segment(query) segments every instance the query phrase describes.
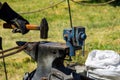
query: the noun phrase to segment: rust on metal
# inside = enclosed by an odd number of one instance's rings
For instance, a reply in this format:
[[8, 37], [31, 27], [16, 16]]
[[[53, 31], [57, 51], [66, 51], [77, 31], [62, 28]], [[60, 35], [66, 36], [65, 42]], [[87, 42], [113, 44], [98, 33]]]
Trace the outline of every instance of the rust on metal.
[[7, 52], [12, 50], [20, 48], [18, 47], [20, 46], [15, 46], [17, 47], [10, 48], [6, 50], [0, 51], [0, 54]]
[[4, 52], [4, 53], [15, 49], [19, 49], [15, 51], [4, 55], [0, 56], [0, 58], [7, 57], [20, 52], [22, 51], [27, 47], [28, 43], [24, 44], [24, 45], [19, 47], [19, 46], [12, 48], [11, 48], [7, 50], [1, 51], [0, 54]]

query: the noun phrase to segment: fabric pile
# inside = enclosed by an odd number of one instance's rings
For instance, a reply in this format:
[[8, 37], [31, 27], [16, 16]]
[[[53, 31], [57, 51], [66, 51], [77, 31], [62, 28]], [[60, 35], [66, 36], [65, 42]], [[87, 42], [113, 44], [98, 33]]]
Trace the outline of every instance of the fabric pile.
[[85, 63], [86, 69], [87, 67], [87, 77], [89, 77], [96, 80], [120, 80], [120, 56], [117, 52], [110, 50], [94, 50], [90, 52], [87, 59]]

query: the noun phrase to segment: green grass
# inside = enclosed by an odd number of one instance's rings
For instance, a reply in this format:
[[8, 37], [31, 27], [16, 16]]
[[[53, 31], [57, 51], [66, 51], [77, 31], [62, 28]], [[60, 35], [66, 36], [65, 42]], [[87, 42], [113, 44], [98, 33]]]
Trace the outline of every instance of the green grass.
[[[88, 53], [92, 50], [97, 49], [104, 50], [108, 49], [113, 50], [119, 53], [120, 53], [120, 17], [119, 15], [120, 11], [120, 7], [114, 7], [109, 5], [103, 6], [84, 6], [77, 4], [71, 2], [71, 6], [73, 23], [74, 26], [83, 26], [86, 28], [86, 32], [87, 36], [85, 47], [86, 52], [85, 57], [80, 56], [80, 53], [77, 54], [76, 57], [72, 58], [75, 60], [72, 62], [77, 62], [81, 64], [84, 64], [85, 60], [87, 57]], [[46, 40], [57, 42], [64, 42], [62, 34], [63, 34], [63, 30], [66, 28], [70, 28], [69, 17], [67, 7], [67, 3], [65, 2], [55, 7], [41, 12], [30, 14], [21, 14], [24, 18], [28, 20], [31, 24], [35, 24], [40, 25], [40, 23], [41, 19], [45, 17], [47, 20], [49, 24], [50, 29], [49, 32], [49, 38]], [[33, 61], [31, 59], [28, 55], [23, 52], [20, 53], [15, 55], [14, 55], [5, 59], [6, 61], [8, 73], [9, 80], [22, 80], [22, 78], [25, 72], [29, 71], [29, 72], [33, 70], [36, 66], [36, 63]], [[39, 31], [31, 31], [27, 34], [24, 35], [20, 34], [14, 34], [10, 31], [12, 30], [3, 29], [2, 26], [2, 25], [4, 22], [0, 20], [0, 35], [3, 39], [3, 48], [6, 49], [16, 46], [16, 41], [43, 41], [39, 37], [40, 34]], [[43, 0], [45, 1], [39, 0], [1, 0], [1, 2], [8, 2], [8, 3], [11, 7], [13, 9], [17, 12], [26, 12], [36, 10], [52, 5], [52, 4], [57, 2], [61, 0]], [[0, 80], [5, 80], [4, 73], [4, 71], [2, 63], [2, 58], [0, 61]]]

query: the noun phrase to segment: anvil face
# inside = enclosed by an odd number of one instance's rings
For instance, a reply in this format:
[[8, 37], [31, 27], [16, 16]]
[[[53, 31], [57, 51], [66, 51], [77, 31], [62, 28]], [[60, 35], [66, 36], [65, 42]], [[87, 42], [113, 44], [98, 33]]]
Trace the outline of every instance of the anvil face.
[[[56, 67], [62, 65], [63, 65], [64, 57], [65, 59], [66, 53], [65, 55], [67, 47], [66, 48], [65, 44], [50, 42], [31, 42], [29, 43], [28, 43], [27, 47], [24, 51], [30, 56], [37, 62], [37, 66], [36, 71], [32, 79], [33, 80], [39, 80], [43, 77], [49, 77], [47, 76], [51, 73], [51, 69], [52, 67]], [[17, 44], [20, 45], [19, 41]], [[25, 42], [24, 43], [25, 45]]]

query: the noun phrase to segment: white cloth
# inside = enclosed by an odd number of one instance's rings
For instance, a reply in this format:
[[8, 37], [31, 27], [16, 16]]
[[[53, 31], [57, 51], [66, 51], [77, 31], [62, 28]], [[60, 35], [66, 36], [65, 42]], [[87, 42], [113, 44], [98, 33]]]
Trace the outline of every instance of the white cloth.
[[[110, 80], [120, 80], [120, 56], [117, 52], [110, 50], [94, 50], [90, 52], [87, 59], [85, 63], [85, 66], [88, 67], [88, 75], [92, 75], [91, 74], [93, 75], [94, 74], [97, 78], [98, 76], [102, 78], [105, 77], [106, 79], [101, 79], [103, 80], [107, 80], [107, 79]], [[108, 79], [109, 78], [111, 79]]]

